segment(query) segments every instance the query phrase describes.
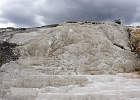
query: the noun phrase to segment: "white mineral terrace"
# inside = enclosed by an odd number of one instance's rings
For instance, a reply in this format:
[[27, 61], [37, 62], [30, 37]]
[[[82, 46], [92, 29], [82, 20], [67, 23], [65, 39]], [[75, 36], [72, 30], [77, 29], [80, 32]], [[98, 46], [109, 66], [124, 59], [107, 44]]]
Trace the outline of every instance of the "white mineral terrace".
[[130, 41], [129, 40], [129, 36], [126, 31], [126, 27], [120, 26], [122, 25], [104, 23], [96, 24], [86, 23], [82, 23], [61, 23], [59, 26], [51, 28], [43, 28], [38, 31], [31, 32], [27, 33], [17, 33], [11, 38], [9, 40], [10, 43], [16, 43], [19, 45], [14, 51], [14, 53], [20, 53], [19, 59], [3, 65], [0, 69], [0, 100], [140, 100], [140, 76], [135, 72], [130, 73], [136, 67], [140, 67], [140, 60], [130, 49], [128, 45]]
[[[9, 78], [3, 79], [1, 81], [1, 98], [0, 100], [140, 100], [140, 79], [138, 79], [139, 76], [135, 74], [129, 73], [119, 73], [121, 74], [113, 75], [39, 75], [33, 74], [21, 76], [12, 76], [16, 78], [14, 79]], [[126, 77], [121, 77], [124, 76]]]

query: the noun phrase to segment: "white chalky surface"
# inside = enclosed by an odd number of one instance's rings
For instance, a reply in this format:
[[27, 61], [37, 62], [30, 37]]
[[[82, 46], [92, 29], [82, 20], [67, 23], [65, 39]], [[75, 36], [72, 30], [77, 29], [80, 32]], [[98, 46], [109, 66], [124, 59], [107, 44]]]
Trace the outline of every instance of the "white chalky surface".
[[[122, 25], [103, 23], [105, 24], [94, 24], [89, 23], [83, 24], [79, 23], [61, 23], [58, 27], [50, 28], [43, 28], [38, 31], [33, 32], [29, 33], [18, 33], [13, 36], [10, 40], [11, 43], [16, 43], [20, 46], [16, 48], [15, 52], [19, 52], [21, 57], [16, 61], [11, 61], [10, 63], [3, 65], [0, 69], [0, 100], [140, 100], [140, 76], [135, 73], [127, 73], [134, 70], [134, 67], [140, 66], [139, 58], [137, 58], [135, 54], [131, 52], [128, 46], [129, 42], [128, 34], [125, 29], [126, 28], [121, 26]], [[118, 47], [123, 45], [124, 49]]]

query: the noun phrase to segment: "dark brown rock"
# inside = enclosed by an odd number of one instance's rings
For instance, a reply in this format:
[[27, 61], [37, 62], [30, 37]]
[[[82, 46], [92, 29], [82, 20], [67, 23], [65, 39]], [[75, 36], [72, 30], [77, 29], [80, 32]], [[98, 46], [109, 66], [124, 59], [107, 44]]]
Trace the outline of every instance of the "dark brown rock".
[[0, 67], [4, 64], [9, 62], [12, 61], [16, 61], [14, 60], [18, 59], [18, 55], [17, 55], [13, 53], [13, 49], [18, 45], [14, 43], [3, 42], [1, 43], [0, 44]]

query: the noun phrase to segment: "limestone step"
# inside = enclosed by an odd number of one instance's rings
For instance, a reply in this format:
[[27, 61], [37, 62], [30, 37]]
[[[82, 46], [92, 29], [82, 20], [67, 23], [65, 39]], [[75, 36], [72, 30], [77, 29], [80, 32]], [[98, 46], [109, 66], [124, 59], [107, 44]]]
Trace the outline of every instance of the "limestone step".
[[[75, 86], [71, 85], [73, 86], [57, 87], [48, 87], [37, 89], [39, 88], [21, 88], [11, 87], [10, 89], [10, 93], [11, 95], [17, 97], [15, 96], [19, 97], [26, 96], [24, 97], [31, 95], [29, 96], [36, 97], [37, 94], [37, 100], [42, 98], [46, 98], [50, 100], [52, 99], [53, 100], [63, 100], [71, 98], [71, 99], [75, 99], [80, 98], [78, 96], [82, 94], [83, 96], [83, 98], [100, 98], [102, 100], [101, 98], [106, 98], [106, 100], [108, 100], [108, 98], [114, 98], [111, 100], [115, 100], [114, 99], [119, 97], [123, 98], [140, 98], [140, 89], [126, 89], [122, 88], [118, 90], [119, 89], [116, 89], [110, 90], [110, 88], [105, 90], [98, 87], [79, 87]], [[54, 97], [51, 96], [53, 95]], [[87, 99], [82, 99], [85, 100]], [[77, 99], [79, 100], [81, 99]], [[125, 99], [127, 100], [129, 99]], [[59, 98], [60, 97], [62, 98]]]
[[48, 100], [86, 100], [87, 96], [86, 98], [86, 95], [82, 94], [75, 95], [69, 94], [64, 94], [54, 93], [56, 94], [52, 93], [54, 94], [50, 93], [39, 93], [37, 96], [36, 100], [40, 100], [44, 98], [45, 99], [46, 98]]
[[[117, 89], [121, 88], [120, 86], [126, 85], [130, 85], [134, 87], [136, 84], [136, 86], [140, 86], [140, 81], [139, 79], [135, 79], [125, 78], [119, 76], [99, 75], [93, 75], [95, 76], [89, 75], [81, 75], [83, 76], [77, 75], [32, 75], [28, 76], [25, 76], [21, 78], [10, 79], [6, 78], [7, 79], [1, 79], [1, 87], [9, 88], [10, 87], [16, 87], [35, 88], [39, 88], [47, 86], [53, 86], [57, 87], [62, 86], [75, 85], [84, 86], [86, 85], [90, 87], [94, 86], [98, 84], [99, 85], [100, 83], [100, 88], [103, 89]], [[95, 84], [89, 84], [91, 83], [97, 83]], [[103, 83], [107, 83], [103, 85], [102, 85]], [[120, 85], [119, 87], [118, 84]]]
[[22, 77], [8, 78], [4, 78], [4, 76], [1, 80], [0, 97], [1, 98], [5, 100], [36, 100], [63, 100], [139, 100], [140, 98], [140, 79], [137, 78], [123, 77], [120, 75], [29, 75], [31, 76], [26, 75]]
[[128, 97], [124, 94], [112, 94], [114, 93], [108, 94], [94, 93], [84, 94], [86, 93], [76, 94], [68, 94], [54, 93], [38, 93], [37, 98], [34, 100], [46, 100], [44, 99], [51, 100], [139, 100], [140, 98], [140, 97]]
[[74, 85], [85, 86], [87, 84], [88, 80], [85, 76], [64, 76], [66, 75], [62, 76], [56, 75], [57, 76], [53, 75], [47, 75], [45, 76], [30, 76], [27, 78], [22, 78], [24, 79], [19, 78], [18, 80], [18, 78], [13, 80], [11, 79], [3, 79], [2, 83], [2, 87], [6, 88], [13, 87], [17, 87], [32, 88], [38, 88], [50, 86], [54, 86], [56, 87], [63, 86]]
[[20, 88], [10, 87], [10, 91], [12, 96], [36, 96], [37, 94], [37, 89], [35, 88]]

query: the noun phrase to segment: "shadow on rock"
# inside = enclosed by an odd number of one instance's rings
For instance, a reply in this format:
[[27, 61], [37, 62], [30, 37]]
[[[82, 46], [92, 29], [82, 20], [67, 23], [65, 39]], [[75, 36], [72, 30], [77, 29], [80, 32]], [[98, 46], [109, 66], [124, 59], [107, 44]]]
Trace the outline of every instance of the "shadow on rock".
[[0, 44], [0, 67], [4, 64], [9, 62], [12, 61], [16, 61], [14, 60], [18, 59], [18, 55], [14, 54], [13, 51], [16, 46], [18, 46], [18, 45], [14, 43], [2, 42]]

